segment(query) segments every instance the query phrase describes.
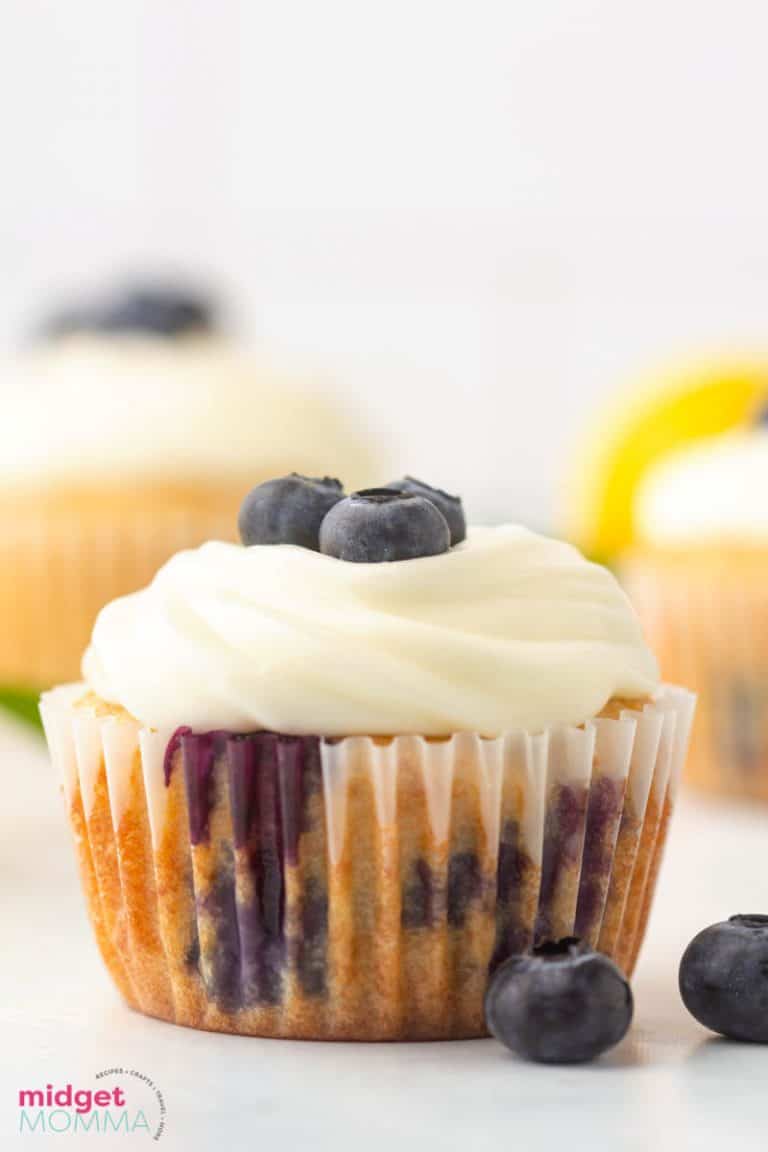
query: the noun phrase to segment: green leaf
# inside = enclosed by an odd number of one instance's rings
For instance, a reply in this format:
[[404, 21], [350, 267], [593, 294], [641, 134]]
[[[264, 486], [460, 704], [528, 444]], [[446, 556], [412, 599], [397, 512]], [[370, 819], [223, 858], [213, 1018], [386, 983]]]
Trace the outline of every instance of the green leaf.
[[43, 730], [38, 707], [39, 701], [39, 692], [9, 687], [0, 687], [0, 708], [17, 719], [39, 731]]

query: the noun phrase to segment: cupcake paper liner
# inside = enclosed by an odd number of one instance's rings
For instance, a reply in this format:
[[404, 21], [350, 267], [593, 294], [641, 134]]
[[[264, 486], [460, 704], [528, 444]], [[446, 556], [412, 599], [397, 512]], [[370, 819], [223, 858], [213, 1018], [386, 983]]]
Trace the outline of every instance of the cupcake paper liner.
[[667, 687], [639, 711], [627, 709], [577, 728], [554, 729], [534, 736], [518, 731], [493, 739], [462, 733], [441, 741], [417, 737], [324, 739], [273, 734], [163, 733], [143, 729], [125, 714], [83, 701], [82, 685], [47, 692], [41, 710], [53, 761], [61, 774], [90, 915], [103, 959], [126, 1002], [146, 1014], [198, 1028], [266, 1036], [360, 1040], [451, 1038], [484, 1036], [483, 999], [489, 972], [509, 954], [526, 950], [539, 940], [577, 934], [610, 955], [630, 974], [643, 935], [678, 778], [687, 748], [695, 698], [685, 690]]
[[664, 559], [634, 559], [626, 565], [623, 576], [650, 643], [658, 654], [664, 676], [689, 684], [698, 693], [698, 717], [684, 779], [707, 792], [768, 801], [768, 584], [765, 579], [766, 567], [755, 554], [740, 556], [677, 556]]

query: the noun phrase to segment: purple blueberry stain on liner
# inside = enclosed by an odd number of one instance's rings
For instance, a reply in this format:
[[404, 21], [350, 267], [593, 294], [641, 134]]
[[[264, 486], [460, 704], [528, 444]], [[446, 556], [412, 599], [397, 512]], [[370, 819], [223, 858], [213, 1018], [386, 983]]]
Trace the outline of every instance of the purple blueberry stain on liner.
[[607, 879], [610, 874], [617, 833], [623, 807], [626, 784], [624, 780], [614, 780], [605, 776], [594, 782], [590, 788], [575, 925], [575, 935], [587, 938], [600, 918], [606, 893]]
[[[178, 727], [171, 736], [164, 754], [164, 779], [166, 787], [170, 785], [176, 753], [181, 750], [189, 808], [191, 840], [195, 844], [207, 839], [210, 810], [213, 804], [211, 778], [216, 756], [226, 750], [229, 769], [229, 785], [235, 843], [240, 848], [248, 838], [258, 794], [265, 772], [278, 783], [279, 798], [271, 805], [275, 820], [280, 823], [286, 846], [286, 858], [290, 864], [297, 861], [298, 842], [304, 821], [303, 811], [304, 781], [308, 775], [311, 792], [321, 787], [320, 738], [282, 735], [265, 731], [239, 734], [218, 730], [194, 734], [190, 727]], [[305, 772], [308, 763], [311, 771]]]
[[527, 871], [532, 866], [532, 861], [522, 846], [522, 833], [519, 821], [507, 820], [503, 826], [499, 849], [497, 868], [497, 895], [500, 903], [506, 905], [510, 903], [515, 893], [520, 891]]
[[180, 740], [187, 795], [191, 843], [196, 846], [209, 838], [209, 821], [210, 813], [215, 804], [215, 789], [214, 768], [217, 756], [226, 737], [220, 732], [210, 732], [201, 737], [190, 734], [181, 735]]
[[403, 885], [401, 900], [401, 924], [404, 929], [420, 929], [433, 927], [437, 920], [437, 906], [439, 898], [437, 882], [427, 861], [420, 856], [412, 863], [408, 877]]
[[449, 857], [447, 883], [446, 906], [448, 925], [454, 928], [463, 928], [471, 904], [481, 898], [484, 886], [480, 861], [476, 853], [468, 851], [454, 853]]
[[307, 742], [301, 737], [281, 737], [276, 743], [279, 791], [279, 800], [285, 861], [289, 865], [296, 865], [298, 861], [298, 850], [302, 819], [302, 796]]
[[[238, 902], [237, 911], [243, 954], [243, 981], [249, 1002], [274, 1004], [281, 1001], [286, 955], [286, 942], [284, 938], [285, 908], [285, 892], [278, 782], [277, 737], [268, 733], [256, 733], [241, 739], [228, 741], [228, 753], [235, 749], [235, 761], [228, 757], [233, 822], [237, 821], [239, 841], [236, 855], [249, 878], [250, 900]], [[242, 754], [239, 744], [249, 744], [252, 755]], [[238, 796], [242, 797], [242, 809], [236, 812]]]
[[301, 919], [301, 930], [297, 946], [296, 967], [300, 984], [305, 995], [312, 997], [322, 997], [327, 990], [328, 894], [322, 882], [311, 875], [305, 880]]
[[237, 849], [242, 848], [247, 842], [251, 826], [255, 801], [255, 791], [257, 748], [254, 740], [246, 737], [231, 736], [227, 742], [227, 759], [234, 842]]
[[173, 732], [165, 749], [163, 766], [165, 786], [169, 788], [173, 769], [173, 761], [177, 751], [180, 747], [182, 737], [192, 733], [192, 729], [187, 726], [180, 726]]
[[[280, 936], [282, 929], [282, 881], [277, 886], [272, 880], [270, 890], [278, 889], [277, 933], [271, 932], [264, 921], [264, 860], [257, 849], [259, 805], [258, 780], [262, 744], [252, 736], [231, 736], [226, 743], [226, 763], [235, 848], [235, 870], [244, 867], [249, 879], [250, 900], [237, 900], [235, 909], [241, 949], [241, 978], [245, 1003], [277, 1003], [281, 997], [282, 981], [280, 976], [284, 947]], [[267, 901], [274, 918], [274, 899]]]
[[281, 935], [284, 915], [285, 886], [283, 872], [282, 830], [280, 814], [277, 749], [277, 741], [275, 737], [259, 740], [259, 767], [256, 784], [257, 807], [253, 835], [249, 842], [249, 854], [259, 906], [260, 919], [265, 935], [275, 937]]
[[508, 819], [504, 821], [499, 847], [497, 874], [496, 939], [490, 966], [491, 973], [511, 955], [528, 951], [533, 941], [533, 927], [526, 915], [526, 909], [522, 904], [522, 896], [529, 878], [533, 881], [537, 868], [524, 846], [520, 821]]
[[[319, 738], [279, 735], [269, 732], [237, 734], [217, 730], [196, 734], [186, 727], [175, 730], [169, 742], [164, 759], [164, 780], [169, 787], [178, 752], [181, 756], [189, 813], [190, 840], [194, 848], [210, 843], [210, 820], [217, 803], [229, 803], [235, 852], [233, 860], [219, 860], [213, 888], [197, 897], [198, 912], [214, 927], [214, 952], [199, 960], [199, 942], [188, 948], [187, 963], [206, 972], [211, 994], [222, 1007], [234, 1004], [239, 995], [241, 1002], [273, 1004], [281, 1001], [289, 949], [305, 994], [319, 996], [326, 985], [327, 893], [320, 879], [313, 878], [305, 885], [296, 939], [288, 942], [285, 931], [285, 869], [297, 865], [300, 834], [310, 823], [305, 801], [323, 786]], [[235, 871], [242, 866], [248, 871], [250, 900], [236, 899]]]
[[213, 930], [213, 943], [201, 957], [201, 967], [212, 997], [225, 1012], [234, 1012], [242, 1005], [242, 987], [241, 946], [237, 915], [233, 866], [231, 859], [227, 864], [221, 863], [211, 886], [198, 897], [198, 917], [206, 919]]
[[170, 786], [176, 756], [180, 751], [188, 806], [190, 836], [193, 846], [208, 839], [208, 825], [210, 812], [213, 805], [212, 789], [213, 785], [212, 778], [216, 755], [220, 752], [229, 735], [226, 731], [217, 730], [196, 734], [187, 726], [181, 726], [174, 731], [165, 750], [163, 766], [165, 786]]
[[538, 943], [551, 935], [551, 923], [552, 907], [563, 870], [577, 865], [581, 849], [588, 794], [586, 787], [576, 787], [569, 785], [559, 785], [546, 808], [539, 910], [535, 931], [535, 942]]
[[199, 937], [196, 930], [184, 953], [184, 962], [187, 967], [197, 971], [199, 970], [200, 956], [200, 948]]
[[423, 857], [418, 857], [412, 862], [402, 888], [401, 899], [401, 925], [407, 930], [430, 929], [436, 927], [444, 912], [448, 927], [456, 929], [463, 928], [472, 903], [480, 900], [494, 886], [484, 882], [479, 858], [473, 851], [453, 852], [449, 857], [445, 882], [438, 876]]

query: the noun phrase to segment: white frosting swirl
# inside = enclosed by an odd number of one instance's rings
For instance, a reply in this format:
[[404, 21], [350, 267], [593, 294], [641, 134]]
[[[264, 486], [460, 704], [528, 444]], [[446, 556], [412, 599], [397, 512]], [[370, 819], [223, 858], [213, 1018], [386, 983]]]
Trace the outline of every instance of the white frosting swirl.
[[306, 474], [323, 473], [331, 466], [352, 486], [371, 480], [368, 446], [353, 422], [346, 419], [323, 383], [283, 374], [259, 356], [248, 357], [215, 337], [195, 336], [172, 340], [140, 335], [104, 336], [76, 335], [36, 350], [7, 365], [0, 375], [0, 396], [7, 419], [0, 421], [0, 482], [82, 484], [141, 479], [196, 481], [223, 480], [269, 476], [295, 470]]
[[765, 426], [696, 443], [667, 458], [651, 471], [638, 490], [635, 511], [638, 533], [641, 539], [654, 545], [738, 543], [748, 544], [768, 538], [768, 430]]
[[216, 542], [175, 556], [147, 589], [109, 604], [99, 615], [83, 668], [88, 683], [100, 697], [119, 703], [146, 725], [166, 730], [184, 724], [196, 729], [269, 730], [326, 735], [416, 733], [440, 736], [467, 729], [489, 735], [520, 728], [534, 732], [555, 724], [579, 723], [596, 714], [613, 695], [644, 697], [656, 689], [659, 673], [625, 595], [610, 572], [585, 560], [573, 547], [514, 526], [471, 530], [467, 542], [440, 556], [383, 564], [354, 564], [291, 546], [242, 547]]

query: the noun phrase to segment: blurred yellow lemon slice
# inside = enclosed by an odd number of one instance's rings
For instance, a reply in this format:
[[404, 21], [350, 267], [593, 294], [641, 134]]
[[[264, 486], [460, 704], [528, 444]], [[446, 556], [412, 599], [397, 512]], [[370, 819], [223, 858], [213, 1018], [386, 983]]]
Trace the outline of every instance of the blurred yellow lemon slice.
[[666, 456], [690, 443], [752, 422], [768, 399], [768, 365], [738, 363], [705, 366], [668, 376], [618, 399], [595, 423], [579, 452], [566, 490], [566, 535], [591, 557], [607, 562], [634, 541], [633, 511], [636, 489], [649, 470]]

